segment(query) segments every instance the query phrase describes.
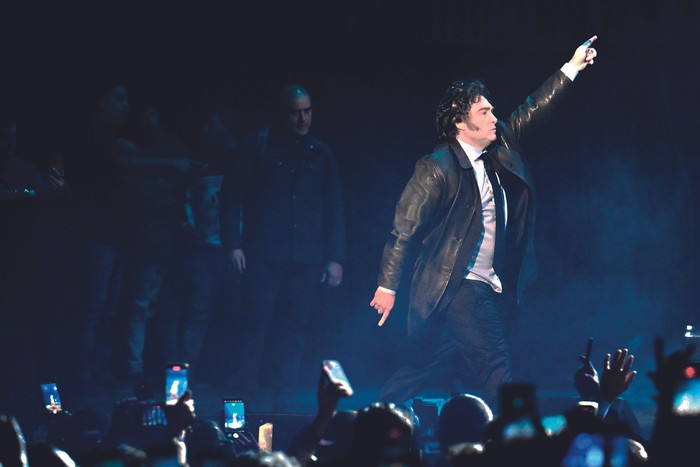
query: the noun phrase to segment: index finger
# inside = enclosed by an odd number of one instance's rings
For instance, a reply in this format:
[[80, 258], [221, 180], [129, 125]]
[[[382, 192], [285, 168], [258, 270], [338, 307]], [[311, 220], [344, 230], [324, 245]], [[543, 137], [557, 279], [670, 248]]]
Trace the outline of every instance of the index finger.
[[382, 316], [378, 324], [378, 326], [382, 326], [388, 317], [389, 315], [389, 311], [387, 310], [382, 313]]
[[593, 338], [589, 336], [587, 343], [585, 357], [585, 363], [589, 363], [591, 355], [592, 350]]
[[660, 367], [664, 360], [664, 356], [663, 341], [661, 337], [657, 336], [654, 340], [654, 352], [657, 368]]
[[584, 46], [588, 47], [597, 39], [597, 35], [594, 35], [582, 44]]

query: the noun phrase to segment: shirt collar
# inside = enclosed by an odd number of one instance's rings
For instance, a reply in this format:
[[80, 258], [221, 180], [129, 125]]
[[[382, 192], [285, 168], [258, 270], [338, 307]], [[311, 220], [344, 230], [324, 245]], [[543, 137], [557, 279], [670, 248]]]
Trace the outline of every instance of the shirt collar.
[[486, 151], [477, 149], [470, 145], [458, 139], [457, 140], [462, 148], [465, 152], [467, 156], [472, 163], [472, 164]]

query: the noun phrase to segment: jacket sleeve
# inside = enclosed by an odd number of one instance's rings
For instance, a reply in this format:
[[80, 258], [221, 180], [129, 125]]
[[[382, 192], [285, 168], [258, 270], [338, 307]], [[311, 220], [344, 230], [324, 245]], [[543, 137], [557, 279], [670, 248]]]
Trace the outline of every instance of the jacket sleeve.
[[506, 123], [506, 131], [511, 131], [516, 140], [521, 140], [526, 134], [526, 132], [548, 118], [571, 86], [573, 82], [559, 69], [525, 99], [526, 100], [512, 112], [509, 119]]
[[328, 149], [326, 169], [326, 177], [325, 196], [323, 208], [323, 223], [325, 243], [324, 248], [325, 261], [334, 261], [340, 263], [344, 262], [345, 258], [346, 238], [346, 232], [344, 202], [344, 196], [342, 186], [342, 182], [336, 160], [332, 151]]
[[244, 184], [249, 177], [246, 176], [250, 168], [250, 164], [242, 163], [246, 160], [244, 152], [236, 151], [233, 160], [226, 169], [223, 176], [219, 200], [219, 212], [220, 234], [224, 251], [229, 252], [233, 250], [242, 248], [241, 224], [242, 220], [242, 206], [243, 200]]
[[437, 164], [432, 161], [429, 156], [425, 156], [417, 162], [412, 176], [405, 187], [396, 206], [393, 222], [393, 227], [383, 249], [378, 280], [378, 285], [394, 291], [398, 290], [407, 261], [414, 256], [426, 233], [428, 227], [431, 223], [438, 209], [445, 184], [445, 176], [440, 170]]

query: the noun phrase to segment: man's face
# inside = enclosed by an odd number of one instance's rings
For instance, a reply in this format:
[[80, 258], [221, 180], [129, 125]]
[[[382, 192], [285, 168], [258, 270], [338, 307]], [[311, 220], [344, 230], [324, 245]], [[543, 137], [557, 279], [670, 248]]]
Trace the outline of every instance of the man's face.
[[456, 124], [458, 131], [457, 138], [478, 149], [484, 149], [497, 139], [496, 127], [497, 119], [493, 112], [494, 108], [486, 98], [480, 96], [478, 100], [471, 105], [470, 109], [463, 122]]
[[300, 136], [305, 136], [310, 130], [312, 119], [312, 109], [310, 99], [308, 95], [303, 95], [290, 99], [288, 108], [285, 114], [285, 120], [288, 124], [290, 129], [296, 134]]
[[127, 117], [128, 105], [127, 93], [125, 87], [121, 85], [118, 85], [104, 95], [100, 101], [100, 105], [102, 109], [110, 118], [114, 122], [118, 124], [124, 123]]

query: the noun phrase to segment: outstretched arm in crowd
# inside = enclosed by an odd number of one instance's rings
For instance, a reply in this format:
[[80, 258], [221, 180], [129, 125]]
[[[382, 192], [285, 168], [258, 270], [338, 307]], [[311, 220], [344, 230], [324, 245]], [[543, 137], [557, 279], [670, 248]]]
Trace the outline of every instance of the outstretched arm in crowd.
[[679, 385], [688, 378], [686, 371], [691, 365], [692, 356], [695, 350], [694, 344], [689, 344], [684, 348], [668, 355], [664, 356], [663, 340], [658, 336], [654, 343], [654, 349], [656, 365], [656, 370], [648, 373], [649, 378], [651, 379], [657, 391], [658, 415], [663, 416], [668, 415], [672, 412], [673, 398]]
[[650, 444], [649, 455], [656, 465], [671, 465], [676, 459], [692, 459], [696, 455], [697, 435], [700, 431], [700, 414], [674, 412], [674, 399], [685, 381], [699, 377], [694, 373], [697, 365], [693, 365], [692, 356], [696, 347], [690, 343], [682, 349], [665, 356], [662, 339], [658, 336], [654, 343], [656, 369], [648, 374], [657, 391], [657, 411]]
[[317, 446], [332, 418], [335, 416], [339, 400], [343, 397], [348, 397], [350, 393], [346, 385], [338, 382], [334, 384], [328, 380], [322, 369], [320, 376], [317, 391], [318, 410], [316, 416], [313, 421], [305, 431], [291, 453], [299, 462], [302, 467], [307, 465], [313, 458], [315, 454]]
[[0, 465], [15, 466], [27, 466], [27, 460], [26, 443], [21, 429], [15, 417], [3, 415], [0, 415]]

